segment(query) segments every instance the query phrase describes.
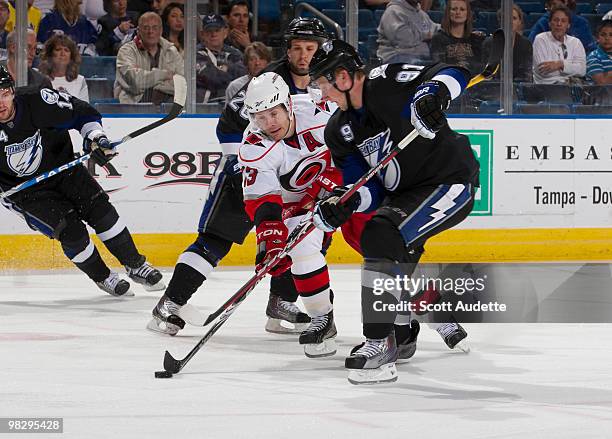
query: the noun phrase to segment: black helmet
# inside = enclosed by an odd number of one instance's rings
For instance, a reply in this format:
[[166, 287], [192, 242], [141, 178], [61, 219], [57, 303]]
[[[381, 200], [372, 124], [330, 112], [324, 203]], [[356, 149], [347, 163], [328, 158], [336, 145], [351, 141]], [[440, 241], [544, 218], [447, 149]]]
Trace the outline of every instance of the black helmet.
[[307, 18], [299, 17], [292, 20], [289, 24], [284, 36], [285, 43], [289, 46], [290, 41], [295, 39], [316, 41], [320, 44], [329, 39], [328, 33], [320, 20], [316, 18]]
[[14, 81], [12, 77], [7, 69], [4, 65], [0, 65], [0, 89], [13, 88], [14, 90], [15, 85]]
[[364, 65], [363, 61], [354, 47], [342, 40], [335, 39], [324, 42], [314, 55], [310, 63], [309, 70], [309, 75], [313, 80], [323, 76], [331, 82], [334, 82], [334, 73], [337, 68], [341, 68], [345, 69], [352, 75], [354, 72], [362, 69]]

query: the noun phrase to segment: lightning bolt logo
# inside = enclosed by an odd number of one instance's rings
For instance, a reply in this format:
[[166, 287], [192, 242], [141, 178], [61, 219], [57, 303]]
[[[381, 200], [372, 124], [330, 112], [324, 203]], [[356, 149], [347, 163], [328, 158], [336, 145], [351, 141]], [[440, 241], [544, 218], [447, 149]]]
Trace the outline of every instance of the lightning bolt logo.
[[434, 211], [429, 214], [431, 220], [419, 228], [417, 232], [420, 232], [427, 228], [431, 225], [439, 222], [447, 216], [445, 213], [457, 205], [455, 200], [460, 196], [465, 188], [465, 186], [460, 184], [456, 184], [451, 186], [445, 194], [437, 201], [429, 207]]

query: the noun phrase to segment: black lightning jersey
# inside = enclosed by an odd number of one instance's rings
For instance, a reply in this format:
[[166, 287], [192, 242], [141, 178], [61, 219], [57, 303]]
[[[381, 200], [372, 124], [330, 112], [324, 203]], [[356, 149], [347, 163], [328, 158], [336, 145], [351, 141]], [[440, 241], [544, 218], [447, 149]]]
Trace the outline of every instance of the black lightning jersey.
[[[232, 153], [236, 154], [242, 139], [243, 134], [249, 124], [249, 120], [244, 107], [244, 101], [248, 82], [230, 99], [222, 113], [217, 126], [217, 136], [221, 144], [224, 153]], [[291, 95], [306, 93], [307, 91], [296, 87], [290, 72], [288, 59], [284, 58], [268, 65], [262, 72], [274, 72], [281, 76], [288, 85]], [[234, 144], [234, 147], [223, 147]]]
[[[337, 111], [331, 118], [325, 130], [325, 139], [334, 161], [343, 171], [345, 185], [354, 182], [371, 167], [379, 163], [389, 150], [413, 130], [410, 118], [410, 101], [417, 87], [450, 65], [436, 64], [424, 67], [398, 63], [380, 66], [372, 70], [365, 81], [363, 91], [363, 106], [359, 110]], [[445, 126], [432, 141], [419, 136], [392, 160], [378, 175], [379, 179], [367, 185], [379, 192], [401, 192], [414, 187], [458, 183], [469, 183], [477, 185], [479, 166], [467, 138]], [[468, 72], [453, 66], [468, 78]]]
[[0, 187], [5, 191], [31, 178], [68, 162], [74, 158], [73, 148], [68, 129], [74, 128], [80, 130], [88, 123], [100, 124], [101, 116], [92, 106], [65, 93], [46, 88], [38, 89], [26, 87], [17, 90], [14, 100], [15, 114], [11, 121], [0, 124]]

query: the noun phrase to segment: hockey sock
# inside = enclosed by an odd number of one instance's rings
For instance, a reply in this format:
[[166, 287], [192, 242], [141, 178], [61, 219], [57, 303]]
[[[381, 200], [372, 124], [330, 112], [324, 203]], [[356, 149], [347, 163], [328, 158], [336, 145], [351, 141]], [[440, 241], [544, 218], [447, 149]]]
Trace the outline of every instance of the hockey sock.
[[60, 233], [59, 240], [65, 254], [73, 263], [91, 279], [95, 282], [100, 282], [106, 279], [111, 272], [102, 259], [94, 243], [90, 240], [84, 225], [79, 222], [72, 222]]
[[283, 301], [294, 302], [298, 299], [298, 292], [295, 285], [291, 272], [288, 270], [281, 275], [276, 277], [272, 277], [270, 281], [270, 292], [275, 295], [280, 297]]
[[[132, 237], [125, 224], [111, 204], [106, 205], [106, 212], [103, 216], [91, 220], [90, 223], [95, 230], [99, 238], [107, 248], [119, 261], [122, 265], [137, 268], [141, 266], [145, 261], [145, 257], [138, 252]], [[95, 216], [97, 210], [101, 210], [100, 206], [96, 206], [95, 210], [92, 209], [91, 216]]]
[[329, 273], [326, 265], [314, 271], [303, 274], [293, 274], [294, 281], [308, 315], [311, 317], [318, 317], [329, 313], [333, 307], [331, 301], [331, 293], [329, 287]]

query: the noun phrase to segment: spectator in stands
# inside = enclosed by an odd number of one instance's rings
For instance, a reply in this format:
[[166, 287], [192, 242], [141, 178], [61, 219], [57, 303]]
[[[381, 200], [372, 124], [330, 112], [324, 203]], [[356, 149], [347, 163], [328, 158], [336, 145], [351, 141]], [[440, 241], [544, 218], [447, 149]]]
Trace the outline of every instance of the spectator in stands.
[[534, 43], [536, 35], [550, 30], [549, 21], [550, 23], [550, 12], [554, 7], [562, 5], [567, 6], [571, 12], [571, 26], [567, 34], [574, 37], [578, 38], [581, 42], [585, 51], [590, 51], [595, 49], [596, 43], [593, 37], [588, 20], [578, 15], [574, 12], [576, 5], [575, 0], [546, 0], [545, 6], [548, 12], [538, 20], [532, 28], [529, 36], [529, 40]]
[[163, 31], [163, 37], [175, 45], [180, 54], [183, 55], [184, 49], [184, 5], [173, 1], [167, 5], [162, 13]]
[[258, 75], [272, 60], [272, 54], [269, 48], [260, 42], [255, 42], [246, 47], [244, 55], [246, 62], [247, 74], [240, 77], [232, 81], [227, 87], [225, 94], [226, 105], [234, 95], [247, 83], [254, 77]]
[[252, 38], [249, 32], [249, 12], [247, 0], [234, 0], [230, 3], [228, 15], [228, 21], [229, 31], [226, 43], [234, 47], [243, 52], [248, 45], [251, 44]]
[[76, 45], [71, 38], [65, 35], [53, 35], [45, 44], [41, 57], [40, 72], [48, 76], [51, 80], [54, 89], [66, 92], [84, 101], [89, 102], [89, 96], [87, 84], [84, 77], [79, 72], [81, 58]]
[[137, 23], [137, 13], [132, 11], [127, 11], [127, 0], [104, 0], [104, 10], [108, 13], [97, 20], [101, 29], [96, 42], [96, 49], [99, 56], [116, 56], [122, 41], [127, 38], [135, 31], [135, 27]]
[[213, 14], [203, 17], [203, 28], [201, 34], [203, 45], [196, 55], [197, 102], [208, 102], [214, 99], [224, 98], [226, 88], [231, 81], [247, 73], [243, 60], [243, 55], [239, 50], [224, 43], [228, 33], [228, 28], [222, 16]]
[[440, 25], [433, 22], [426, 12], [421, 10], [418, 0], [391, 0], [384, 12], [378, 28], [378, 55], [384, 63], [403, 62], [412, 62], [416, 63], [430, 58], [430, 52], [428, 44], [435, 32], [440, 29]]
[[[49, 78], [32, 68], [33, 61], [36, 55], [36, 35], [33, 29], [27, 29], [27, 64], [28, 62], [27, 79], [28, 85], [39, 88], [42, 87], [52, 88], [51, 82]], [[17, 77], [16, 73], [17, 69], [16, 64], [16, 54], [17, 40], [16, 31], [11, 31], [7, 37], [7, 49], [8, 57], [6, 65], [9, 72], [14, 80], [16, 81]]]
[[[531, 43], [527, 38], [523, 36], [524, 17], [522, 9], [518, 5], [513, 3], [512, 8], [512, 25], [513, 47], [513, 80], [516, 82], [532, 82], [533, 48]], [[488, 37], [483, 44], [483, 64], [488, 59], [492, 37]], [[498, 22], [502, 23], [502, 10], [500, 9], [497, 13]], [[499, 71], [495, 76], [499, 79]]]
[[472, 27], [473, 19], [470, 5], [468, 0], [449, 0], [445, 8], [440, 30], [433, 37], [431, 43], [431, 56], [434, 61], [463, 66], [469, 70], [473, 76], [480, 72], [481, 68], [482, 50], [482, 45], [485, 38], [485, 34], [481, 32], [473, 32]]
[[[38, 32], [39, 25], [43, 16], [41, 10], [34, 6], [33, 7], [34, 0], [28, 0], [28, 22], [30, 27], [36, 32]], [[15, 5], [15, 0], [10, 0], [8, 4], [9, 10], [9, 19], [5, 26], [5, 31], [11, 32], [14, 28], [16, 20]]]
[[6, 49], [6, 43], [8, 32], [5, 28], [9, 17], [9, 6], [7, 2], [3, 0], [0, 0], [0, 49]]
[[588, 54], [587, 61], [587, 77], [597, 85], [612, 85], [612, 20], [603, 20], [598, 27], [596, 34], [598, 45], [597, 49]]
[[63, 34], [67, 35], [73, 39], [82, 55], [93, 56], [97, 55], [95, 44], [97, 39], [98, 33], [96, 29], [93, 25], [84, 15], [80, 13], [79, 0], [55, 0], [55, 7], [51, 13], [47, 15], [41, 20], [38, 32], [38, 41], [44, 44], [53, 34]]
[[162, 24], [161, 17], [154, 12], [147, 12], [139, 17], [137, 35], [133, 40], [121, 46], [117, 55], [117, 64], [114, 96], [122, 103], [152, 102], [157, 104], [163, 102], [171, 101], [174, 93], [173, 78], [174, 74], [184, 75], [184, 60], [174, 45], [162, 37]]
[[565, 6], [555, 6], [550, 13], [550, 31], [541, 33], [536, 36], [533, 46], [534, 82], [544, 84], [560, 83], [565, 84], [579, 82], [586, 72], [586, 57], [584, 49], [579, 39], [566, 34], [571, 24], [571, 11]]

